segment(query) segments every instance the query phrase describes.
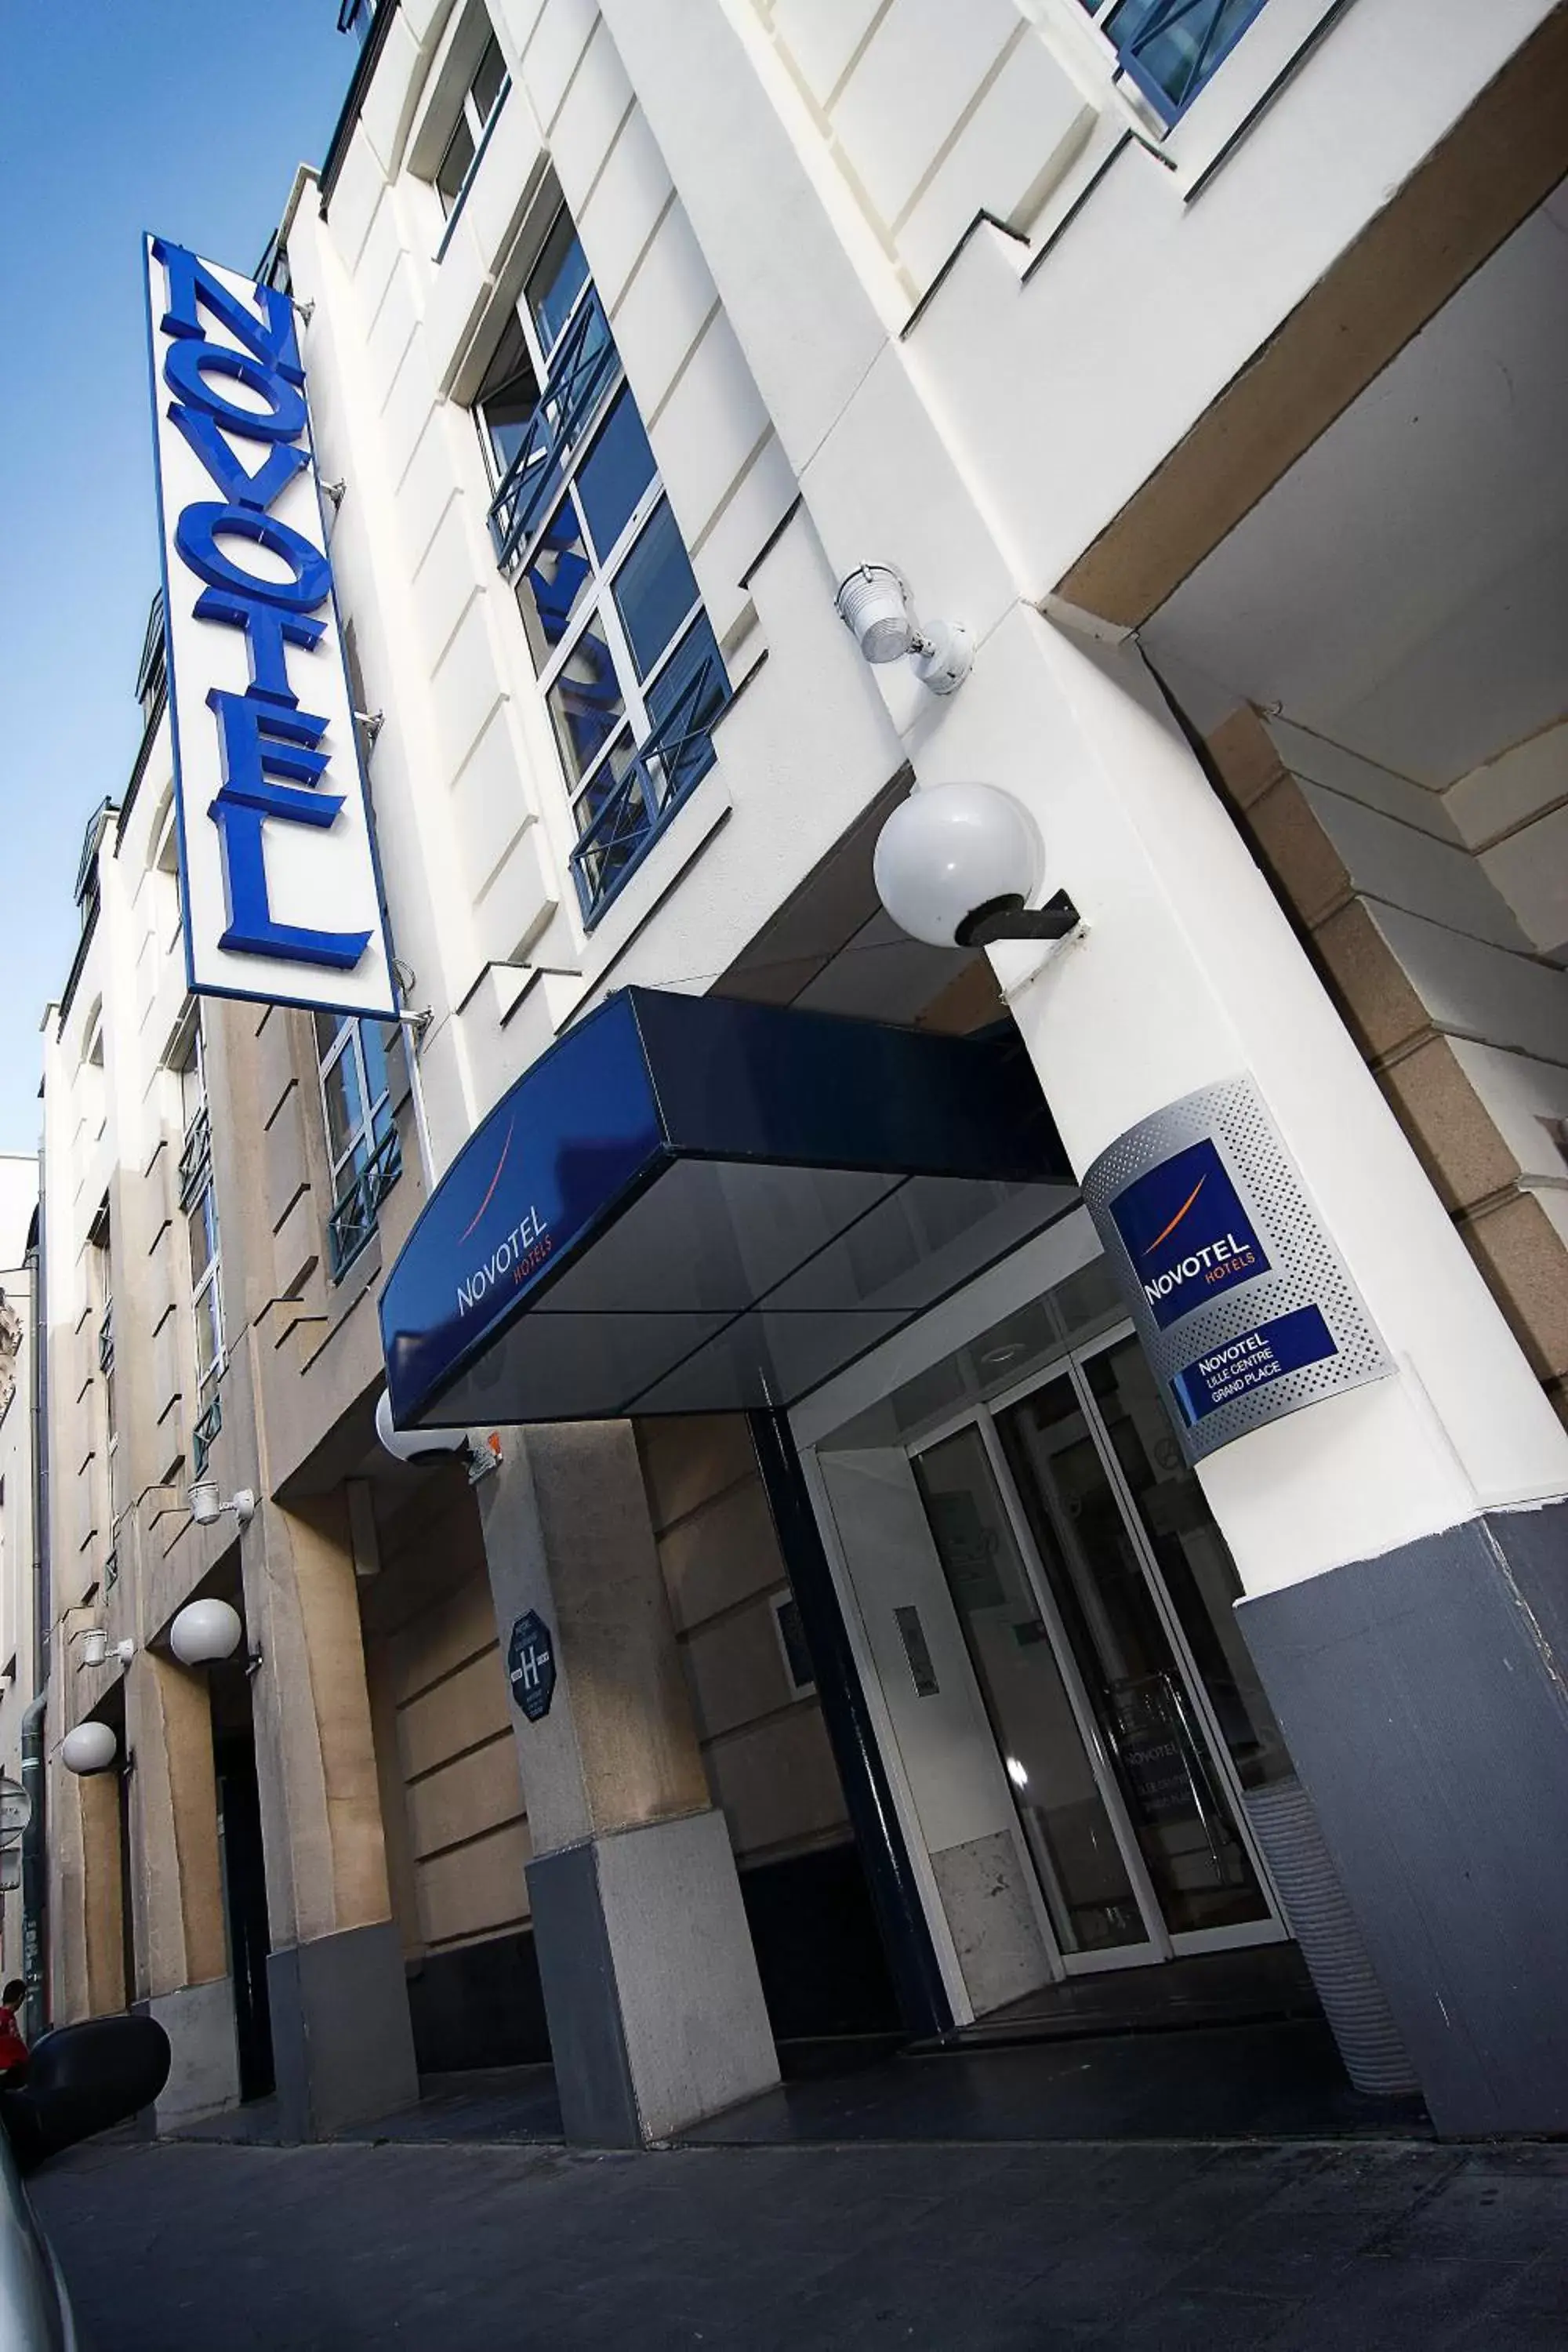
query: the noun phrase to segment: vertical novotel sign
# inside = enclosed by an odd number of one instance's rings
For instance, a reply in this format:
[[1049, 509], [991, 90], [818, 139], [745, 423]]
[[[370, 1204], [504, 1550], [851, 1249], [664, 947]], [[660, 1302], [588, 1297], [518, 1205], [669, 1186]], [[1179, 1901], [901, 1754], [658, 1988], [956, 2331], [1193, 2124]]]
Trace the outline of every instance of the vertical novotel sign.
[[187, 976], [193, 992], [315, 1006], [358, 1015], [395, 1016], [390, 955], [332, 583], [292, 303], [287, 297], [154, 237], [146, 241], [150, 351]]

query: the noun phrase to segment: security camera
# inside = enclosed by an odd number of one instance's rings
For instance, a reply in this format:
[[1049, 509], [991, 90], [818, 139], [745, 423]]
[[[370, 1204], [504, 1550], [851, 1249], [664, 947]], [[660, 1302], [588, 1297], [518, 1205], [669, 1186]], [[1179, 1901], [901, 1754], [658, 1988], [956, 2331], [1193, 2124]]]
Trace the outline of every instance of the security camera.
[[929, 690], [942, 697], [952, 693], [968, 676], [973, 657], [969, 634], [956, 624], [936, 623], [924, 629], [917, 616], [908, 585], [891, 566], [868, 563], [857, 568], [838, 585], [835, 608], [856, 639], [867, 662], [880, 666], [910, 656], [917, 677]]
[[1080, 928], [1081, 919], [1068, 894], [1059, 890], [1039, 908], [1026, 903], [1042, 887], [1044, 847], [1028, 813], [1008, 793], [981, 783], [952, 783], [917, 790], [896, 808], [882, 827], [874, 854], [874, 879], [883, 905], [902, 930], [936, 947], [983, 948], [1002, 940], [1060, 940]]

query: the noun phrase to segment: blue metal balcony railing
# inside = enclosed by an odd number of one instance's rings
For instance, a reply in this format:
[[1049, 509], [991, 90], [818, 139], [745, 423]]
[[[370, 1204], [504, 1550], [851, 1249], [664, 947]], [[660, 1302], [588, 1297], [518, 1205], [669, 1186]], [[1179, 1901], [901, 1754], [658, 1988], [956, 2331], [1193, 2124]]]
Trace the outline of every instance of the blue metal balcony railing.
[[714, 761], [710, 728], [729, 698], [728, 682], [716, 650], [704, 656], [667, 712], [599, 803], [569, 861], [585, 920], [595, 921], [635, 868], [669, 817]]
[[216, 1392], [194, 1425], [192, 1432], [192, 1474], [194, 1479], [199, 1479], [205, 1475], [214, 1444], [222, 1426], [221, 1397]]
[[402, 1174], [401, 1141], [394, 1126], [348, 1182], [332, 1209], [328, 1228], [331, 1279], [337, 1282], [368, 1244], [376, 1231], [379, 1205]]
[[180, 1202], [182, 1208], [188, 1208], [205, 1180], [210, 1163], [210, 1121], [207, 1108], [204, 1104], [195, 1114], [185, 1136], [179, 1163]]
[[1167, 121], [1173, 123], [1208, 81], [1263, 5], [1266, 0], [1122, 0], [1103, 21], [1103, 29], [1117, 49], [1121, 68]]
[[596, 291], [590, 289], [564, 337], [551, 376], [489, 509], [489, 523], [500, 569], [509, 572], [531, 552], [531, 541], [543, 524], [564, 479], [567, 461], [620, 372], [619, 356]]

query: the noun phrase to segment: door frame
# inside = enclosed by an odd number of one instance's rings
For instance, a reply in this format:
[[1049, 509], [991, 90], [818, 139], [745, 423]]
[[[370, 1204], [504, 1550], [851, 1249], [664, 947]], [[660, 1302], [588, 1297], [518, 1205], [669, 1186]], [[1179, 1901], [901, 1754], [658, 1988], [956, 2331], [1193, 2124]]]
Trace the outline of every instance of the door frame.
[[[1083, 1340], [1064, 1343], [1060, 1352], [991, 1399], [975, 1402], [909, 1441], [911, 1460], [966, 1426], [978, 1428], [1014, 1535], [1026, 1567], [1095, 1774], [1159, 1959], [1289, 1939], [1279, 1895], [1250, 1824], [1238, 1777], [1133, 1496], [1126, 1482], [1083, 1366], [1137, 1334], [1131, 1318], [1124, 1318]], [[1181, 1679], [1182, 1695], [1197, 1716], [1208, 1760], [1220, 1778], [1237, 1836], [1258, 1881], [1268, 1912], [1265, 1919], [1211, 1928], [1170, 1931], [1165, 1925], [1120, 1787], [1058, 1611], [995, 1423], [997, 1417], [1050, 1382], [1067, 1377], [1140, 1566]], [[1121, 1965], [1139, 1965], [1144, 1955], [1140, 1948], [1116, 1948], [1134, 1955]], [[1079, 1956], [1062, 1955], [1064, 1968], [1073, 1973]]]
[[[1016, 1251], [863, 1355], [795, 1404], [787, 1419], [891, 1795], [955, 2023], [972, 2022], [974, 2013], [820, 1465], [817, 1449], [867, 1410], [1104, 1254], [1089, 1212], [1079, 1202]], [[1001, 1451], [990, 1417], [1068, 1370], [1129, 1532], [1232, 1804], [1236, 1825], [1269, 1909], [1265, 1921], [1168, 1936], [1140, 1853], [1130, 1858], [1121, 1844], [1121, 1799], [1110, 1812], [1146, 1920], [1159, 1924], [1159, 1939], [1103, 1953], [1065, 1955], [1057, 1941], [1028, 1857], [1029, 1882], [1052, 1967], [1059, 1976], [1100, 1973], [1162, 1963], [1168, 1957], [1289, 1939], [1279, 1894], [1252, 1832], [1235, 1772], [1148, 1542], [1076, 1360], [1093, 1356], [1134, 1332], [1131, 1321], [1121, 1318], [1080, 1342], [1065, 1341], [1058, 1354], [988, 1400], [971, 1402], [895, 1443], [911, 1456], [965, 1425], [978, 1422], [994, 1471]], [[1005, 1462], [999, 1484], [1005, 1509], [1039, 1589], [1044, 1581]], [[1051, 1602], [1048, 1621], [1058, 1666], [1067, 1662], [1068, 1696], [1082, 1730], [1078, 1673]], [[1096, 1725], [1089, 1752], [1098, 1778], [1104, 1753]]]

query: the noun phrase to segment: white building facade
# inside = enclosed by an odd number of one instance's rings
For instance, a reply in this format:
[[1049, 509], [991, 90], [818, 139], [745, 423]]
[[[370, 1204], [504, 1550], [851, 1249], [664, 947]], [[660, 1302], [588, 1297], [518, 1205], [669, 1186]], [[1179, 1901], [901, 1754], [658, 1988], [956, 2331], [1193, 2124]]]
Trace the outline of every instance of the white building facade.
[[[40, 1564], [37, 1546], [38, 1364], [36, 1344], [38, 1250], [38, 1162], [34, 1155], [0, 1154], [0, 1774], [38, 1801], [39, 1777], [29, 1715], [40, 1681], [38, 1583]], [[33, 1991], [41, 1980], [37, 1897], [43, 1824], [40, 1819], [24, 1853], [21, 1837], [13, 1832], [0, 1840], [0, 1958], [6, 1979], [22, 1978]]]
[[[775, 2080], [777, 2038], [875, 2020], [874, 1976], [910, 2030], [953, 2034], [1077, 1977], [1299, 1941], [1359, 2084], [1420, 2090], [1443, 2131], [1561, 2129], [1568, 2114], [1552, 1985], [1568, 1921], [1551, 1850], [1568, 1801], [1563, 1685], [1568, 1195], [1568, 690], [1561, 648], [1568, 479], [1556, 431], [1568, 15], [1543, 0], [1435, 11], [1412, 0], [380, 0], [328, 158], [295, 182], [269, 269], [296, 302], [406, 1028], [208, 1002], [202, 1026], [222, 1274], [212, 1472], [258, 1509], [216, 1535], [179, 1517], [184, 1442], [158, 1567], [139, 1568], [145, 1655], [87, 1696], [111, 1717], [190, 1592], [223, 1590], [245, 1612], [276, 2076], [302, 2131], [393, 2104], [425, 2066], [529, 2054], [546, 2028], [573, 2137], [649, 2140]], [[1007, 795], [1041, 857], [994, 894], [1071, 898], [1072, 935], [930, 946], [879, 903], [872, 851], [892, 812], [951, 784]], [[861, 566], [889, 566], [934, 642], [962, 629], [973, 658], [960, 682], [867, 657], [835, 603]], [[384, 1330], [399, 1419], [471, 1436], [469, 1470], [377, 1446]], [[142, 1989], [166, 2006], [240, 1974], [230, 1930]], [[73, 1181], [47, 1223], [89, 1243], [100, 1177]], [[626, 1161], [626, 1090], [647, 1086], [653, 1157]], [[152, 1165], [132, 1086], [113, 1165]], [[1179, 1221], [1226, 1213], [1193, 1256], [1156, 1255]], [[148, 1030], [162, 1071], [192, 1013], [171, 1002]], [[802, 1957], [816, 1922], [855, 1917], [821, 1965]], [[48, 1080], [79, 1097], [89, 1039]], [[190, 2101], [236, 2095], [215, 2056]]]

